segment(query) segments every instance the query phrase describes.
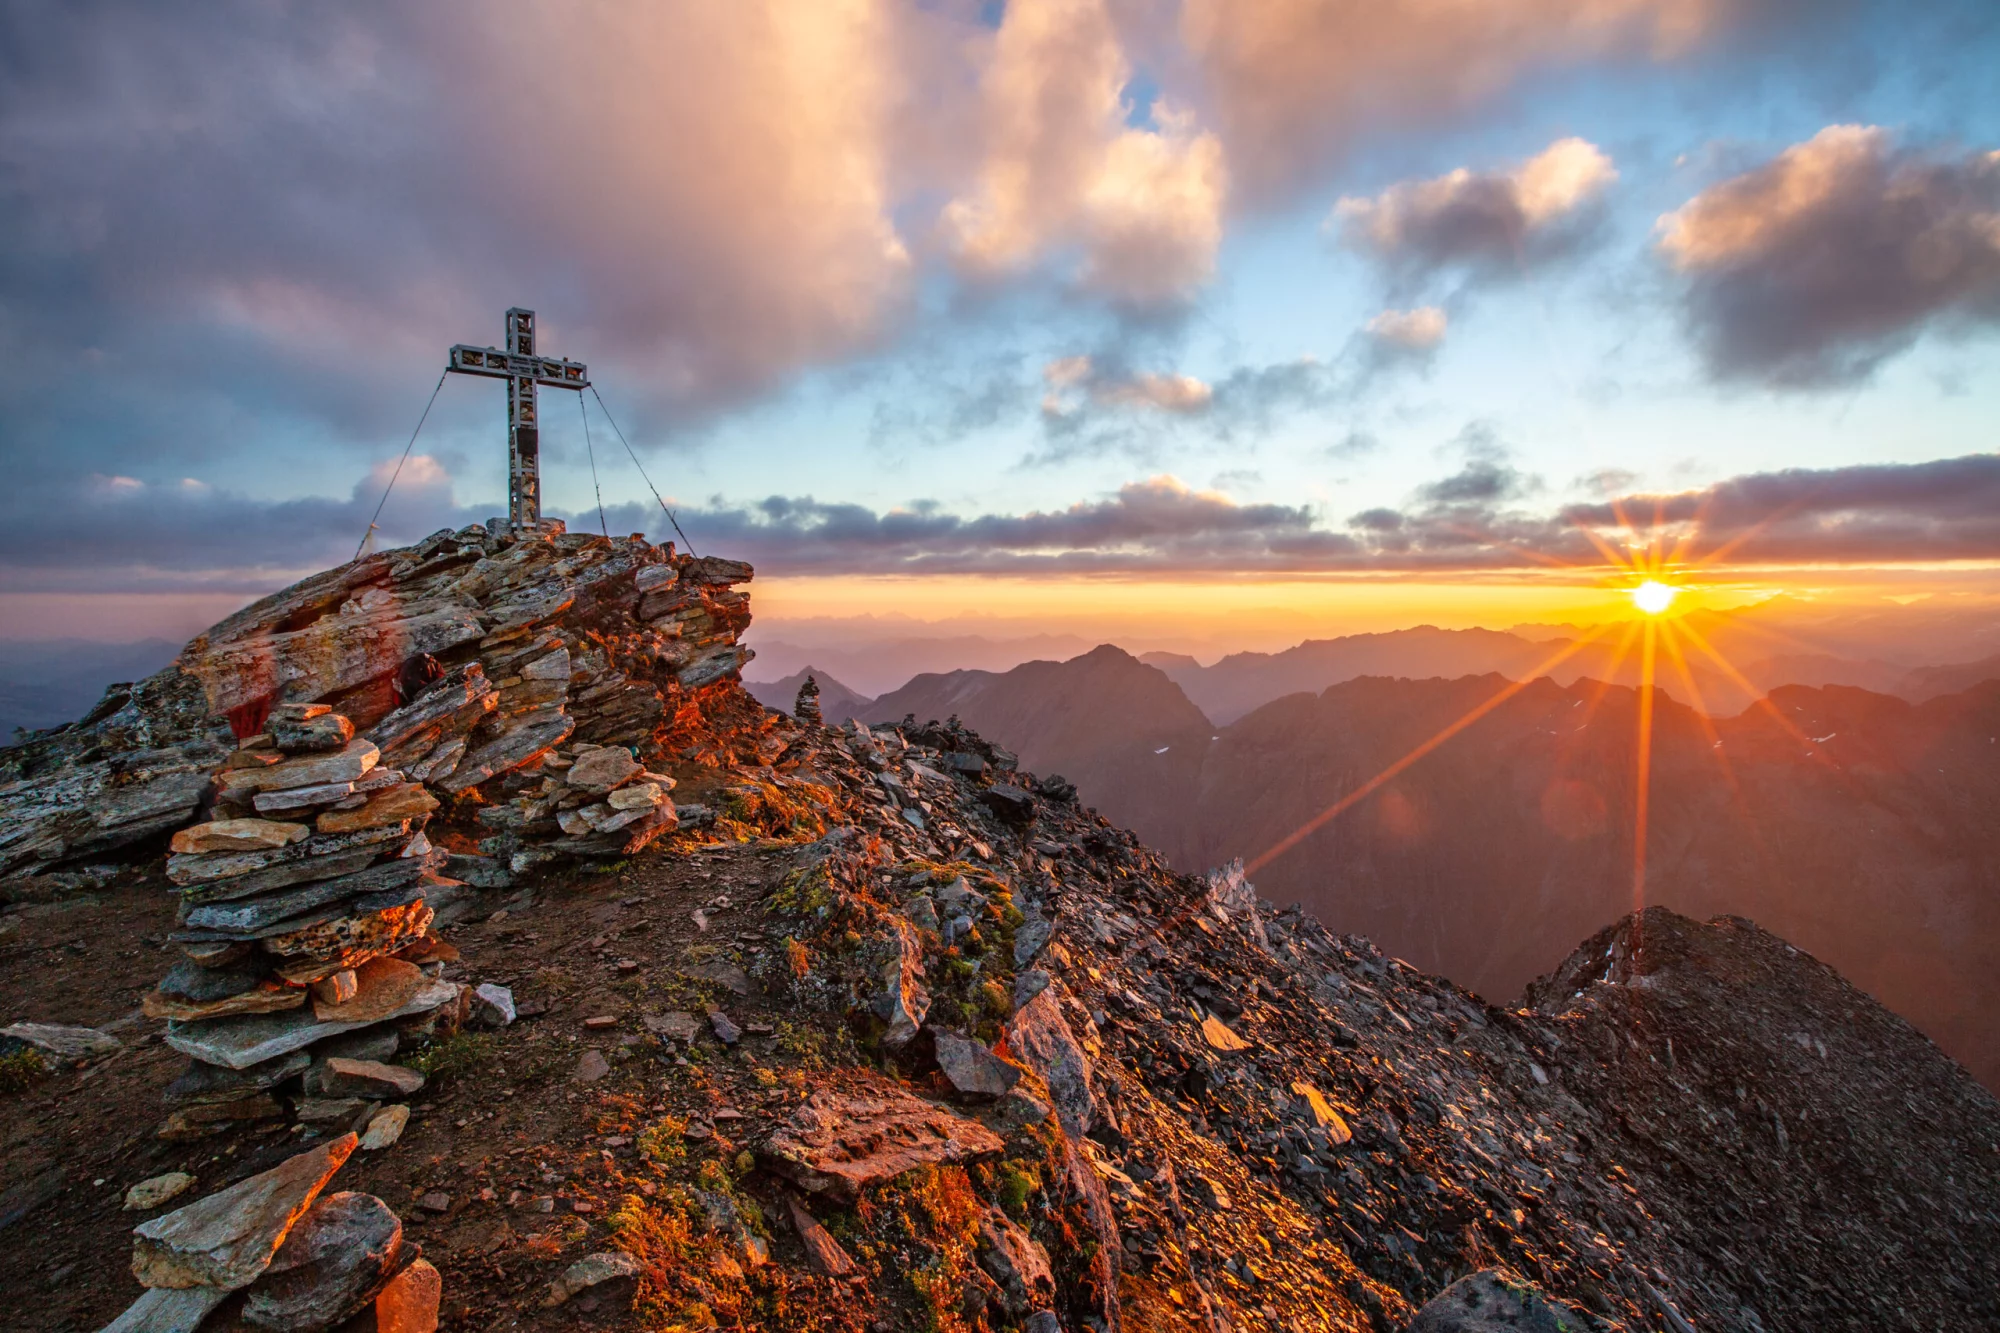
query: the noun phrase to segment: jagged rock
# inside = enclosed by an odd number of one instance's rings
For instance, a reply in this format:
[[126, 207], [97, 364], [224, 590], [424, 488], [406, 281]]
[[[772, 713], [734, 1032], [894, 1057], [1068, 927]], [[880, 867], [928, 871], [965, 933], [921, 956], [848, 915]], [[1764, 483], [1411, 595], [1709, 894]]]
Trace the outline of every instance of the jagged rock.
[[449, 792], [461, 792], [541, 757], [568, 738], [575, 728], [575, 721], [565, 714], [551, 718], [530, 720], [514, 727], [488, 743], [468, 752], [449, 775], [437, 780], [436, 785]]
[[1423, 1306], [1409, 1325], [1408, 1333], [1578, 1333], [1596, 1333], [1606, 1327], [1601, 1321], [1565, 1304], [1552, 1301], [1534, 1285], [1507, 1270], [1488, 1269], [1457, 1280]]
[[542, 1304], [551, 1308], [561, 1305], [587, 1290], [597, 1296], [600, 1303], [629, 1304], [643, 1270], [637, 1260], [628, 1254], [616, 1251], [604, 1251], [591, 1254], [573, 1263], [551, 1284]]
[[1007, 1311], [1018, 1317], [1047, 1305], [1056, 1293], [1054, 1279], [1046, 1251], [1001, 1210], [989, 1206], [980, 1221], [977, 1245], [979, 1263], [998, 1285]]
[[1090, 1127], [1096, 1115], [1096, 1098], [1092, 1087], [1090, 1062], [1063, 1015], [1054, 985], [1050, 985], [1019, 1006], [1006, 1027], [1008, 1051], [1044, 1080], [1054, 1101], [1054, 1108], [1066, 1133], [1081, 1137]]
[[435, 913], [425, 902], [421, 883], [396, 895], [372, 895], [353, 901], [351, 914], [313, 923], [299, 930], [261, 937], [261, 947], [281, 960], [276, 972], [287, 981], [314, 981], [338, 969], [355, 967], [373, 957], [396, 950], [426, 934]]
[[215, 820], [189, 827], [175, 834], [171, 841], [172, 853], [187, 855], [229, 851], [242, 851], [289, 846], [310, 836], [312, 830], [308, 825], [255, 818]]
[[103, 1327], [98, 1333], [195, 1333], [213, 1310], [229, 1298], [230, 1292], [215, 1287], [199, 1286], [185, 1289], [151, 1288], [146, 1291], [116, 1319]]
[[373, 1299], [395, 1272], [402, 1244], [402, 1223], [383, 1201], [369, 1194], [345, 1191], [321, 1196], [290, 1231], [262, 1275], [248, 1289], [242, 1311], [246, 1323], [287, 1333], [313, 1333], [333, 1327]]
[[125, 1211], [147, 1211], [160, 1206], [176, 1197], [194, 1183], [194, 1177], [184, 1172], [169, 1172], [135, 1184], [126, 1193], [123, 1203]]
[[856, 1265], [843, 1247], [809, 1212], [801, 1199], [787, 1193], [786, 1200], [794, 1226], [807, 1253], [808, 1261], [817, 1272], [829, 1277], [844, 1277], [856, 1271]]
[[181, 1288], [205, 1286], [231, 1291], [248, 1285], [263, 1272], [293, 1226], [354, 1149], [357, 1137], [349, 1134], [291, 1158], [280, 1165], [180, 1209], [137, 1226], [132, 1272], [144, 1286]]
[[1030, 793], [1010, 784], [995, 784], [981, 795], [988, 810], [1005, 823], [1019, 827], [1033, 823], [1036, 809], [1035, 799]]
[[872, 1004], [873, 1011], [888, 1025], [881, 1041], [891, 1049], [900, 1049], [916, 1036], [929, 1009], [930, 997], [922, 982], [924, 963], [922, 941], [908, 921], [896, 919], [887, 923], [894, 937], [884, 940], [882, 950], [887, 956], [876, 967], [880, 988]]
[[383, 1108], [371, 1118], [359, 1142], [359, 1147], [366, 1151], [378, 1151], [393, 1146], [399, 1139], [409, 1120], [410, 1108], [404, 1104], [394, 1104]]
[[1306, 1110], [1318, 1128], [1325, 1130], [1331, 1143], [1337, 1146], [1351, 1142], [1352, 1134], [1347, 1123], [1316, 1088], [1302, 1081], [1295, 1080], [1290, 1085], [1291, 1091], [1299, 1096]]
[[982, 1042], [966, 1039], [948, 1031], [934, 1028], [935, 1053], [940, 1070], [956, 1091], [967, 1097], [992, 1098], [1006, 1094], [1022, 1076], [1021, 1068], [999, 1058]]
[[986, 1127], [922, 1100], [891, 1084], [870, 1084], [851, 1090], [823, 1088], [815, 1092], [764, 1141], [762, 1152], [773, 1168], [809, 1191], [851, 1201], [866, 1190], [919, 1166], [943, 1162], [962, 1162], [1001, 1151], [1002, 1141]]
[[315, 1003], [316, 1016], [327, 1017], [322, 1006], [330, 1008], [354, 1000], [358, 994], [360, 986], [358, 972], [353, 969], [344, 969], [310, 983], [309, 991]]

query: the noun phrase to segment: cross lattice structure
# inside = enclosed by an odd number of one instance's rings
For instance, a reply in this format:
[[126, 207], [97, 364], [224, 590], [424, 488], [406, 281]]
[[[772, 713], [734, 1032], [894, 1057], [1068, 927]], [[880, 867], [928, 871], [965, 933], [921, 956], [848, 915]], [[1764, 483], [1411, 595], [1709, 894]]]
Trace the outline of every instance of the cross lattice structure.
[[509, 525], [515, 529], [533, 529], [540, 525], [539, 441], [537, 385], [581, 391], [591, 385], [585, 364], [538, 353], [534, 311], [515, 307], [506, 312], [506, 350], [460, 344], [451, 348], [447, 371], [507, 380], [508, 384], [509, 491]]

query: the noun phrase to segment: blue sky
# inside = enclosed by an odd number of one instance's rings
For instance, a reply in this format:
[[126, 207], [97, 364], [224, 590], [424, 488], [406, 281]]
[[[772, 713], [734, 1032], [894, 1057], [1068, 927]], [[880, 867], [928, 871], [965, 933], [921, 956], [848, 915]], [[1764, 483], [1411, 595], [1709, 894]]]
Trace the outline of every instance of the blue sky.
[[[9, 596], [241, 598], [349, 552], [453, 341], [498, 341], [507, 304], [537, 307], [547, 349], [590, 362], [603, 394], [697, 540], [751, 555], [775, 579], [1486, 576], [1514, 549], [1576, 561], [1580, 507], [1613, 497], [1698, 492], [1772, 474], [1764, 566], [1992, 561], [2000, 533], [1961, 505], [1967, 487], [2000, 489], [1992, 423], [2000, 418], [2000, 98], [1992, 95], [2000, 19], [1987, 4], [1793, 5], [1736, 0], [1505, 0], [1455, 11], [1309, 0], [1244, 9], [1195, 0], [1045, 0], [911, 7], [847, 0], [822, 6], [602, 8], [216, 6], [181, 24], [137, 8], [8, 4], [0, 124], [0, 345], [19, 372], [0, 390], [0, 437], [16, 482], [0, 503], [0, 608]], [[391, 541], [499, 511], [505, 475], [500, 390], [489, 382], [447, 382], [386, 517]], [[596, 517], [574, 403], [550, 394], [544, 474], [551, 508]], [[662, 526], [642, 484], [599, 418], [597, 471], [614, 530]], [[1961, 460], [1950, 484], [1903, 486], [1887, 467]]]

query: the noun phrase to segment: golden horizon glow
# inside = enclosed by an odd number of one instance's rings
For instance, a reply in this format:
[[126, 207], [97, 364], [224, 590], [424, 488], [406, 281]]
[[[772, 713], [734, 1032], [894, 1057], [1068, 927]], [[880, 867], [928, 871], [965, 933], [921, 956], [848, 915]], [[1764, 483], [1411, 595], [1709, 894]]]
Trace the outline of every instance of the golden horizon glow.
[[1681, 590], [1676, 586], [1653, 579], [1647, 579], [1630, 590], [1631, 601], [1639, 611], [1649, 616], [1658, 616], [1665, 613], [1673, 604]]

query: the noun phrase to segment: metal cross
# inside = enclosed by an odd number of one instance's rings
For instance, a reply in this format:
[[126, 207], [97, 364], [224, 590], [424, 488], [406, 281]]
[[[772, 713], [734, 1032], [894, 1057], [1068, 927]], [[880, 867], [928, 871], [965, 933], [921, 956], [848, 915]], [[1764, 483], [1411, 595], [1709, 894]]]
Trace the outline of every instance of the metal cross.
[[536, 352], [535, 316], [532, 310], [513, 308], [506, 312], [507, 347], [504, 352], [496, 348], [455, 345], [451, 350], [447, 371], [507, 380], [510, 465], [509, 492], [509, 522], [512, 529], [536, 528], [540, 523], [539, 442], [536, 397], [537, 384], [580, 391], [590, 385], [586, 368], [582, 363], [542, 356]]

